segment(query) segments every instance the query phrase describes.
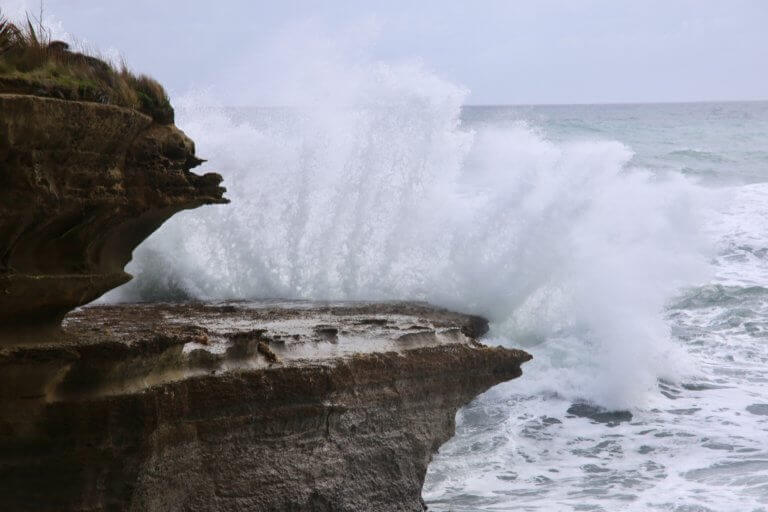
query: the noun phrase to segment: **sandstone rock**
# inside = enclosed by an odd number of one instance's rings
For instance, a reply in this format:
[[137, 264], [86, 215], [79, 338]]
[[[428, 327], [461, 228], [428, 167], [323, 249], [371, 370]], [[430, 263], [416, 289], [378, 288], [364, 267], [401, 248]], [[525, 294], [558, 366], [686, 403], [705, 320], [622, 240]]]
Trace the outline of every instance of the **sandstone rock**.
[[[68, 315], [61, 333], [21, 345], [0, 347], [0, 510], [51, 511], [422, 511], [421, 489], [431, 455], [453, 435], [456, 410], [493, 385], [520, 376], [520, 365], [531, 357], [521, 350], [485, 347], [474, 341], [488, 329], [485, 320], [414, 303], [270, 303], [208, 304], [146, 304], [88, 307]], [[418, 323], [420, 336], [402, 339], [403, 332]], [[325, 333], [329, 328], [338, 330], [332, 341]]]
[[0, 94], [0, 330], [7, 332], [10, 326], [56, 326], [66, 312], [131, 279], [123, 270], [135, 247], [175, 212], [207, 204], [226, 203], [218, 174], [195, 175], [188, 170], [201, 162], [195, 155], [194, 143], [175, 126], [158, 124], [146, 115], [120, 107], [23, 95]]

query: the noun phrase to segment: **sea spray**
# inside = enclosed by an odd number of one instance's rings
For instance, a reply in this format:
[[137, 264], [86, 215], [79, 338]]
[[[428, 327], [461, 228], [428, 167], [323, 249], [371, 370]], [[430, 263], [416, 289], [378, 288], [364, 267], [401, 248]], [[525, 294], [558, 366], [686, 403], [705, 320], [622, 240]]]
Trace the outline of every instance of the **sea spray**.
[[[701, 279], [706, 269], [696, 238], [699, 189], [681, 176], [661, 176], [629, 166], [633, 151], [617, 141], [587, 140], [556, 143], [522, 122], [502, 127], [482, 126], [472, 129], [462, 125], [461, 110], [468, 92], [433, 75], [420, 64], [374, 62], [363, 66], [359, 60], [350, 65], [354, 75], [340, 95], [312, 94], [313, 85], [324, 91], [344, 77], [329, 77], [327, 68], [317, 80], [307, 80], [299, 107], [248, 109], [213, 108], [206, 95], [192, 95], [178, 102], [178, 124], [195, 140], [210, 169], [223, 173], [232, 204], [178, 215], [138, 248], [129, 269], [137, 279], [106, 298], [112, 300], [295, 298], [367, 300], [416, 299], [489, 316], [494, 334], [527, 347], [548, 339], [569, 340], [570, 359], [580, 352], [583, 368], [559, 390], [611, 407], [629, 407], [640, 403], [662, 373], [672, 347], [662, 313], [665, 302], [678, 288]], [[345, 69], [335, 59], [334, 73]]]

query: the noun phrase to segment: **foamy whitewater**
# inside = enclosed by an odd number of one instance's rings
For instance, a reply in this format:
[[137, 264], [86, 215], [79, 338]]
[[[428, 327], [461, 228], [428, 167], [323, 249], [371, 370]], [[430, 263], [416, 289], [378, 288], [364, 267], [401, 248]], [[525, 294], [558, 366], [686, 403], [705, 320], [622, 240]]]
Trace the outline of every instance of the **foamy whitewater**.
[[768, 103], [530, 107], [463, 107], [468, 92], [431, 74], [418, 64], [356, 64], [340, 79], [299, 75], [290, 83], [302, 86], [301, 106], [289, 108], [216, 108], [206, 95], [182, 98], [176, 120], [210, 162], [203, 169], [223, 173], [231, 204], [185, 212], [172, 218], [137, 250], [128, 269], [137, 279], [108, 296], [107, 300], [299, 298], [322, 299], [416, 299], [483, 315], [493, 322], [487, 343], [524, 347], [535, 356], [522, 377], [483, 394], [457, 415], [458, 435], [439, 450], [430, 467], [423, 495], [432, 511], [541, 510], [633, 510], [724, 511], [764, 510], [768, 497], [768, 299]]

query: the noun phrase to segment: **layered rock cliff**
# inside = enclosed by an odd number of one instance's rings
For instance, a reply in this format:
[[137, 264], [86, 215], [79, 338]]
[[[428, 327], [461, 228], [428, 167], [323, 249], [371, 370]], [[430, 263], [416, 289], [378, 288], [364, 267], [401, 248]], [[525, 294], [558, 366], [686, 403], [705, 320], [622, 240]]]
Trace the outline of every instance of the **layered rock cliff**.
[[329, 304], [271, 303], [150, 305], [146, 304], [90, 307], [69, 316], [59, 337], [0, 349], [0, 509], [19, 511], [119, 510], [140, 511], [422, 511], [421, 490], [431, 455], [453, 434], [456, 410], [493, 385], [521, 375], [520, 365], [531, 357], [523, 351], [482, 346], [475, 340], [487, 329], [484, 320], [418, 304]]
[[39, 327], [58, 324], [66, 312], [79, 305], [90, 302], [108, 290], [131, 279], [123, 270], [135, 247], [175, 212], [202, 205], [227, 202], [222, 196], [221, 177], [216, 174], [195, 175], [189, 171], [201, 162], [196, 156], [193, 142], [172, 124], [160, 124], [140, 112], [115, 106], [14, 94], [0, 94], [0, 330], [8, 330], [10, 325]]

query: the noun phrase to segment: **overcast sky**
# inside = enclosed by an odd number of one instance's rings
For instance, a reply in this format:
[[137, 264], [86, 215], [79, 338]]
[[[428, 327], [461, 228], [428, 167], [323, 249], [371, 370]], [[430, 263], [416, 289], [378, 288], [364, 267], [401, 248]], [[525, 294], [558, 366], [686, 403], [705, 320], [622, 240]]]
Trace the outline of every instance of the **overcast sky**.
[[[273, 47], [278, 34], [294, 33], [304, 35], [286, 58], [314, 46], [313, 33], [324, 39], [338, 37], [367, 59], [389, 61], [418, 59], [437, 75], [470, 89], [469, 104], [587, 103], [768, 99], [768, 0], [552, 0], [398, 1], [220, 0], [216, 2], [191, 0], [45, 0], [45, 14], [64, 29], [98, 49], [117, 49], [132, 68], [153, 75], [175, 94], [206, 86], [223, 86], [232, 104], [269, 104], [265, 90], [250, 86], [258, 77], [237, 75], [252, 59], [261, 76], [269, 73], [259, 48]], [[0, 0], [7, 12], [25, 4], [36, 12], [38, 0]]]

